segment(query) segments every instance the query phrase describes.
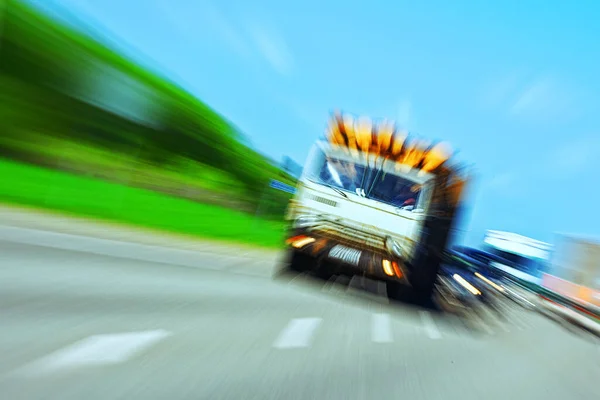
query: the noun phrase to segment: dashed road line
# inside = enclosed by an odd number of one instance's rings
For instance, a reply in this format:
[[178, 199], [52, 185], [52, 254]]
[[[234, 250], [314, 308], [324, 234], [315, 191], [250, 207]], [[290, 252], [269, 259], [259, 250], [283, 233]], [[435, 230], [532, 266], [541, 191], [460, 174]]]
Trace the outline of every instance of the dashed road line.
[[105, 365], [111, 365], [123, 363], [169, 336], [172, 333], [162, 330], [95, 335], [88, 337], [71, 345], [58, 350], [40, 359], [25, 367], [22, 371], [27, 374], [36, 374], [53, 372], [59, 370]]
[[373, 342], [378, 343], [389, 343], [393, 342], [393, 338], [392, 334], [390, 316], [387, 314], [378, 313], [380, 314], [373, 314], [372, 319], [372, 328], [371, 337]]
[[291, 320], [281, 333], [273, 344], [273, 347], [278, 349], [299, 348], [303, 348], [310, 347], [312, 343], [312, 339], [316, 330], [320, 324], [322, 320], [321, 318], [300, 318]]

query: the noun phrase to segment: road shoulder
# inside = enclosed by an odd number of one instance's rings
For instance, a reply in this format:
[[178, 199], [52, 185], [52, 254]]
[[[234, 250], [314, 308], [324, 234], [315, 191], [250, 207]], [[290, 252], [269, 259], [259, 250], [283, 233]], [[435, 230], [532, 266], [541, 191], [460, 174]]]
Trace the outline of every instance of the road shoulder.
[[56, 212], [12, 205], [0, 204], [0, 226], [26, 229], [36, 231], [63, 234], [143, 245], [226, 255], [232, 255], [249, 258], [270, 258], [277, 257], [281, 252], [280, 250], [255, 247], [238, 243], [232, 243], [149, 229], [120, 223], [103, 221], [68, 215]]

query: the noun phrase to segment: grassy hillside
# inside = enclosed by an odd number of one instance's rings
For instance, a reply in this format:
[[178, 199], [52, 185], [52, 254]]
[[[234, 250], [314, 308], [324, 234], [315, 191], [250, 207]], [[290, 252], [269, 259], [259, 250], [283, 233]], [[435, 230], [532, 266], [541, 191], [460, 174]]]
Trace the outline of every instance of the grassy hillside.
[[[58, 175], [26, 175], [25, 163], [116, 184], [181, 198], [181, 206], [190, 201], [218, 205], [250, 214], [255, 213], [270, 179], [276, 179], [294, 185], [294, 179], [273, 165], [258, 152], [244, 145], [240, 131], [216, 111], [174, 83], [155, 73], [132, 62], [125, 56], [79, 32], [57, 22], [35, 9], [17, 0], [6, 0], [0, 48], [0, 156], [6, 169], [10, 164], [11, 183]], [[266, 216], [276, 220], [282, 216], [289, 194], [273, 191], [267, 198]], [[35, 197], [34, 189], [45, 190], [44, 183], [29, 186], [27, 195], [12, 193], [5, 180], [2, 190], [3, 197], [30, 203]], [[76, 208], [85, 209], [84, 201], [93, 201], [92, 197], [82, 197]], [[160, 215], [161, 209], [155, 209], [154, 214], [158, 220], [169, 217]], [[67, 179], [57, 179], [56, 185], [74, 183]], [[58, 201], [54, 195], [48, 205], [54, 207]], [[73, 188], [65, 186], [65, 194]], [[104, 202], [114, 201], [109, 196]], [[90, 208], [98, 207], [90, 202]]]

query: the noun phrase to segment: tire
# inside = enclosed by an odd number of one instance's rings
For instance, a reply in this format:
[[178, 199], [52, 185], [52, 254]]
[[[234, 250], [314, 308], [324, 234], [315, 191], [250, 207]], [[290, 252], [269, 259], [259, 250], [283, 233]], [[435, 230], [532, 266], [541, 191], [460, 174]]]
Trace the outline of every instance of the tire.
[[288, 263], [288, 268], [293, 271], [301, 273], [313, 269], [315, 263], [315, 259], [305, 254], [300, 253], [296, 251], [291, 250], [290, 253]]
[[433, 296], [438, 276], [439, 268], [441, 262], [440, 258], [432, 254], [428, 254], [421, 252], [418, 256], [415, 264], [412, 269], [411, 284], [413, 289], [412, 298], [413, 296], [413, 301], [420, 305], [423, 304], [431, 304], [433, 300]]
[[333, 274], [331, 266], [326, 263], [319, 263], [313, 267], [314, 274], [320, 279], [327, 281], [328, 280], [333, 276]]
[[390, 301], [406, 301], [407, 297], [407, 291], [405, 286], [393, 281], [386, 281], [386, 288], [387, 296]]

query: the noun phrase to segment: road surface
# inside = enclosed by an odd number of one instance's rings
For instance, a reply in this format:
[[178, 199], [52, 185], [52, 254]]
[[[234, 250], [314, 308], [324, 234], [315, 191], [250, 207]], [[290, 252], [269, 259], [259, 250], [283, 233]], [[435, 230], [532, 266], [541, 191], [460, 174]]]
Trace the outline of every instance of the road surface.
[[600, 352], [597, 339], [534, 313], [508, 308], [506, 321], [489, 319], [484, 329], [470, 330], [454, 318], [404, 305], [390, 305], [382, 296], [352, 287], [362, 283], [355, 279], [350, 287], [336, 283], [323, 284], [308, 277], [271, 279], [277, 258], [258, 253], [194, 251], [67, 236], [7, 227], [0, 229], [0, 399], [90, 399], [259, 399], [367, 399], [390, 398], [419, 399], [600, 399]]

